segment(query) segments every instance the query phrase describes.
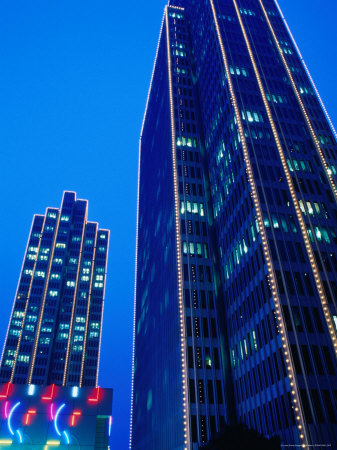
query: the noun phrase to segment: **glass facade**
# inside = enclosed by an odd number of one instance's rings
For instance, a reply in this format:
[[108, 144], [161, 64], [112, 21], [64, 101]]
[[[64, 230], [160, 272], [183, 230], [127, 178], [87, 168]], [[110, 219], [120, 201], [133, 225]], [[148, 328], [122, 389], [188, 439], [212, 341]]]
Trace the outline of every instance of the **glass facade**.
[[337, 440], [337, 359], [337, 243], [336, 136], [275, 0], [181, 0], [170, 2], [165, 11], [140, 143], [132, 415], [130, 447], [134, 449], [196, 449], [227, 422], [242, 422], [268, 436], [278, 434], [285, 445], [306, 446], [334, 445]]
[[34, 216], [8, 329], [1, 361], [0, 381], [18, 384], [29, 384], [40, 385], [53, 384], [67, 386], [96, 386], [97, 382], [106, 270], [109, 235], [109, 230], [99, 229], [97, 223], [87, 221], [87, 212], [88, 204], [86, 200], [77, 200], [74, 192], [64, 192], [61, 209], [48, 208], [45, 215]]

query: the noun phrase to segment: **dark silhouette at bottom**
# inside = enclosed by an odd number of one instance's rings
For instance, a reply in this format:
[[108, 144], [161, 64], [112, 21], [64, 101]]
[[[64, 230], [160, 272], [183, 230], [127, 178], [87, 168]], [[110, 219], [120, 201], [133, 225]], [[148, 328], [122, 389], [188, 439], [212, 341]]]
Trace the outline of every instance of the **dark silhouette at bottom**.
[[239, 424], [237, 425], [228, 425], [220, 432], [213, 436], [208, 443], [200, 447], [200, 450], [274, 450], [281, 450], [281, 442], [279, 437], [275, 436], [271, 438], [266, 438], [255, 430], [249, 428], [243, 424]]

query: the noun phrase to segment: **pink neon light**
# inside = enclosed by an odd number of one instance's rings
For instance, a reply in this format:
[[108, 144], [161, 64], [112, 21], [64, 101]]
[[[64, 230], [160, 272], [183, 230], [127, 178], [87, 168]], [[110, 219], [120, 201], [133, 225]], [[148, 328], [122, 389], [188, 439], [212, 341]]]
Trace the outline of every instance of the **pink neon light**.
[[4, 413], [6, 420], [8, 417], [8, 408], [9, 402], [7, 401], [6, 400], [4, 409]]
[[50, 418], [53, 422], [54, 418], [54, 414], [53, 409], [54, 405], [55, 404], [51, 403], [50, 408]]

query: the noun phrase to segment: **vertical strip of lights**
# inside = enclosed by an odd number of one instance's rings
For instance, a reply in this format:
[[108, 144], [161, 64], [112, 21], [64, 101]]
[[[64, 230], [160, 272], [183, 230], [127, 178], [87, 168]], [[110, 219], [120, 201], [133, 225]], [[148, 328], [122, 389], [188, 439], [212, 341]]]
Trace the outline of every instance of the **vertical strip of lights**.
[[42, 236], [44, 229], [45, 224], [47, 215], [47, 209], [46, 211], [41, 230], [38, 246], [36, 254], [36, 257], [32, 271], [32, 275], [27, 295], [26, 303], [22, 322], [20, 335], [18, 341], [13, 365], [11, 375], [10, 382], [14, 382], [13, 381], [15, 370], [15, 368], [18, 356], [19, 349], [23, 332], [29, 302], [35, 270], [39, 252], [41, 244]]
[[104, 231], [107, 235], [107, 241], [106, 256], [105, 263], [104, 282], [102, 300], [101, 318], [100, 322], [99, 337], [98, 351], [97, 360], [96, 375], [95, 384], [96, 388], [98, 384], [99, 366], [101, 349], [101, 345], [102, 329], [103, 323], [104, 303], [105, 295], [106, 281], [106, 277], [108, 261], [108, 257], [110, 238], [110, 231], [101, 229], [102, 230], [97, 230], [100, 232]]
[[313, 128], [308, 115], [305, 107], [303, 103], [295, 82], [293, 78], [290, 70], [279, 43], [276, 35], [267, 13], [264, 7], [262, 0], [258, 0], [260, 4], [266, 20], [274, 40], [276, 46], [285, 68], [293, 89], [296, 96], [301, 109], [313, 140], [323, 166], [331, 188], [337, 202], [337, 189], [334, 181], [330, 173], [329, 168]]
[[[0, 362], [0, 368], [2, 365], [3, 359], [10, 327], [12, 320], [14, 311], [19, 288], [23, 270], [24, 265], [27, 257], [27, 253], [31, 236], [36, 215], [34, 215], [33, 218], [29, 234], [29, 237], [27, 241], [26, 247], [22, 264], [20, 274], [20, 280], [17, 286], [11, 312], [10, 319], [7, 329], [6, 336], [4, 341], [5, 343], [3, 347]], [[28, 302], [28, 295], [26, 299], [26, 305]], [[33, 279], [33, 275], [32, 273], [31, 280]]]
[[[266, 261], [268, 273], [268, 278], [275, 307], [275, 312], [281, 336], [283, 351], [285, 358], [291, 389], [291, 394], [297, 415], [298, 425], [300, 432], [301, 439], [306, 441], [305, 429], [303, 417], [299, 407], [299, 398], [295, 381], [295, 375], [293, 367], [291, 363], [289, 346], [286, 337], [286, 330], [281, 308], [281, 305], [274, 271], [266, 232], [264, 222], [253, 171], [246, 142], [240, 114], [231, 77], [228, 63], [221, 35], [213, 0], [210, 0], [214, 20], [223, 59], [230, 92], [234, 108], [238, 126], [239, 133], [242, 145], [248, 180], [251, 187], [253, 201], [256, 212], [261, 237], [262, 245]], [[236, 5], [235, 0], [233, 0], [239, 20], [241, 21], [241, 17]], [[304, 442], [301, 447], [305, 448]]]
[[133, 321], [133, 332], [132, 355], [132, 363], [131, 386], [131, 398], [130, 421], [129, 450], [132, 448], [133, 415], [134, 389], [134, 373], [135, 351], [136, 325], [136, 311], [137, 289], [137, 275], [138, 253], [138, 240], [139, 232], [138, 234], [139, 222], [139, 208], [140, 186], [140, 175], [141, 155], [141, 151], [142, 137], [145, 123], [154, 76], [156, 66], [158, 57], [160, 43], [163, 31], [164, 17], [163, 17], [162, 21], [157, 45], [155, 58], [147, 98], [145, 110], [141, 130], [141, 134], [139, 142], [138, 167], [137, 195], [137, 207], [136, 230], [136, 238], [135, 261], [135, 271], [134, 290]]
[[[182, 378], [183, 421], [184, 449], [186, 450], [190, 447], [189, 424], [189, 414], [188, 410], [189, 408], [187, 394], [187, 370], [186, 351], [185, 338], [186, 334], [185, 329], [185, 315], [183, 301], [183, 283], [182, 266], [180, 222], [179, 197], [178, 181], [176, 161], [176, 137], [175, 130], [174, 107], [173, 94], [172, 75], [171, 52], [169, 25], [169, 18], [168, 9], [175, 7], [166, 6], [165, 10], [165, 14], [167, 53], [169, 88], [170, 111], [171, 123], [172, 153], [174, 195], [175, 203], [174, 207], [175, 211], [176, 243], [177, 266], [178, 280], [178, 301], [180, 324], [180, 344], [181, 356]], [[184, 10], [183, 8], [176, 7], [174, 9]]]
[[[41, 306], [40, 309], [39, 318], [35, 338], [32, 356], [31, 359], [29, 372], [28, 379], [28, 384], [31, 384], [35, 362], [37, 348], [41, 329], [42, 320], [44, 313], [45, 302], [49, 283], [51, 269], [54, 255], [54, 251], [56, 243], [61, 214], [59, 210], [58, 212], [57, 220], [56, 224], [52, 247], [48, 264], [47, 275], [44, 288]], [[47, 212], [46, 215], [47, 217]]]
[[280, 15], [289, 34], [291, 38], [293, 44], [303, 65], [314, 90], [318, 98], [332, 131], [336, 139], [337, 139], [337, 133], [335, 129], [322, 99], [321, 98], [313, 79], [301, 53], [298, 47], [294, 37], [289, 27], [280, 7], [277, 0], [274, 0]]
[[[291, 194], [295, 207], [296, 212], [300, 225], [304, 241], [309, 258], [318, 292], [321, 302], [324, 315], [333, 344], [336, 355], [337, 355], [337, 335], [332, 320], [322, 281], [320, 277], [318, 268], [314, 254], [311, 246], [306, 228], [300, 208], [297, 199], [295, 191], [283, 151], [279, 141], [278, 146], [281, 159], [285, 172]], [[325, 160], [322, 150], [321, 150], [303, 103], [301, 99], [294, 81], [272, 26], [269, 20], [268, 15], [261, 0], [259, 0], [262, 9], [266, 20], [268, 24], [278, 50], [292, 85], [294, 91], [300, 105], [315, 145], [321, 159], [321, 162], [324, 168], [337, 202], [337, 191], [334, 181], [328, 171], [328, 166]], [[269, 105], [264, 95], [264, 100], [267, 104], [266, 108], [268, 114]], [[271, 114], [269, 109], [270, 120], [272, 120]], [[277, 134], [276, 129], [273, 135]]]
[[96, 253], [97, 238], [98, 232], [98, 225], [96, 222], [96, 229], [94, 247], [93, 253], [92, 260], [91, 272], [90, 277], [89, 292], [87, 304], [86, 321], [85, 326], [85, 330], [83, 346], [82, 357], [80, 373], [80, 378], [79, 387], [82, 387], [83, 379], [84, 366], [85, 362], [85, 357], [87, 338], [88, 328], [89, 316], [91, 300], [92, 292], [92, 286], [94, 274], [94, 265]]
[[70, 323], [68, 340], [66, 353], [66, 357], [63, 377], [62, 386], [66, 386], [67, 374], [68, 376], [69, 356], [70, 350], [73, 333], [74, 319], [74, 315], [76, 307], [76, 302], [79, 285], [79, 275], [82, 264], [82, 259], [84, 239], [85, 232], [86, 228], [87, 218], [87, 201], [86, 203], [85, 215], [83, 221], [83, 228], [82, 232], [81, 241], [77, 271], [76, 275], [75, 288], [74, 292], [72, 310]]
[[[317, 268], [313, 259], [313, 255], [302, 214], [300, 209], [291, 177], [289, 171], [286, 160], [271, 112], [265, 93], [264, 89], [255, 60], [247, 35], [236, 0], [233, 0], [233, 2], [241, 29], [247, 48], [265, 108], [270, 124], [283, 168], [299, 222], [301, 228], [302, 234], [312, 266], [312, 270], [317, 272]], [[279, 299], [276, 300], [278, 304], [276, 311], [284, 352], [287, 365], [288, 373], [294, 381], [291, 391], [299, 433], [302, 443], [302, 448], [306, 447], [307, 438], [305, 435], [305, 423], [303, 413], [300, 407], [300, 399], [297, 384], [295, 381], [295, 373], [293, 365], [289, 356], [291, 354], [287, 338], [286, 329], [282, 315]]]

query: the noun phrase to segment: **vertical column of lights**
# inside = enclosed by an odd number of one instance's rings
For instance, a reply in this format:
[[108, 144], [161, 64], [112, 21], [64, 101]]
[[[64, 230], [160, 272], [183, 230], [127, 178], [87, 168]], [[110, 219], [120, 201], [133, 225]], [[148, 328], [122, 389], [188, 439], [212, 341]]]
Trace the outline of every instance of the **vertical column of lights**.
[[136, 229], [136, 238], [135, 261], [135, 271], [134, 290], [133, 321], [133, 332], [132, 355], [132, 363], [131, 386], [131, 398], [130, 421], [129, 450], [132, 448], [132, 433], [133, 421], [134, 379], [135, 346], [136, 328], [136, 308], [137, 286], [137, 275], [138, 253], [138, 240], [139, 232], [138, 234], [139, 222], [139, 207], [140, 185], [140, 173], [141, 151], [142, 138], [149, 102], [151, 92], [152, 88], [155, 70], [157, 62], [161, 38], [162, 36], [164, 20], [164, 15], [163, 17], [160, 29], [157, 45], [154, 63], [151, 76], [150, 84], [148, 92], [145, 110], [141, 129], [141, 133], [139, 141], [138, 160], [138, 169], [137, 192], [137, 206]]
[[184, 8], [167, 6], [165, 8], [166, 38], [167, 40], [167, 55], [168, 67], [169, 91], [171, 127], [172, 149], [173, 179], [174, 183], [175, 215], [176, 237], [177, 270], [178, 274], [178, 300], [180, 323], [180, 340], [181, 356], [182, 378], [183, 419], [184, 441], [184, 449], [186, 450], [190, 447], [189, 426], [188, 421], [189, 413], [188, 415], [187, 382], [187, 370], [186, 351], [185, 338], [186, 334], [185, 329], [185, 315], [183, 301], [183, 284], [182, 265], [181, 246], [180, 241], [181, 237], [180, 228], [180, 221], [179, 198], [178, 182], [176, 160], [176, 138], [175, 129], [174, 108], [172, 79], [171, 50], [170, 41], [168, 8], [178, 9], [184, 11]]
[[[228, 63], [221, 35], [216, 12], [213, 0], [210, 0], [216, 30], [225, 68], [231, 98], [237, 121], [240, 138], [242, 146], [248, 180], [251, 187], [251, 193], [255, 209], [260, 232], [263, 250], [267, 266], [268, 276], [268, 280], [271, 290], [275, 308], [275, 312], [281, 336], [282, 346], [291, 387], [291, 393], [298, 423], [298, 427], [300, 432], [300, 436], [302, 440], [307, 440], [303, 417], [299, 407], [299, 397], [297, 387], [295, 381], [295, 375], [293, 366], [291, 362], [289, 345], [286, 337], [286, 330], [281, 308], [280, 300], [268, 242], [264, 222], [253, 171], [246, 142], [238, 106], [232, 81]], [[233, 0], [240, 24], [242, 24], [241, 19], [235, 0]], [[301, 447], [305, 448], [304, 442]]]
[[[337, 355], [337, 336], [333, 324], [330, 311], [324, 290], [322, 281], [320, 277], [318, 267], [311, 246], [302, 214], [298, 202], [284, 154], [280, 143], [278, 142], [279, 151], [291, 194], [293, 200], [300, 225], [306, 248], [309, 258], [317, 288], [321, 302], [324, 315], [333, 344], [336, 355]], [[337, 190], [333, 179], [328, 171], [328, 166], [325, 160], [322, 150], [321, 150], [317, 139], [303, 103], [301, 99], [291, 73], [278, 42], [274, 31], [268, 17], [267, 13], [261, 0], [259, 0], [262, 9], [266, 20], [268, 24], [288, 75], [297, 98], [303, 113], [309, 129], [327, 176], [329, 180], [330, 186], [335, 196], [335, 200], [337, 201]], [[269, 106], [264, 94], [263, 97], [266, 107], [268, 113]], [[269, 109], [270, 120], [272, 121], [272, 118]], [[273, 129], [274, 135], [278, 133]], [[258, 80], [261, 85], [262, 86], [261, 80]]]
[[[28, 306], [35, 272], [36, 265], [40, 248], [41, 244], [42, 236], [46, 220], [47, 212], [46, 210], [40, 234], [38, 246], [36, 254], [36, 258], [33, 266], [31, 279], [29, 287], [27, 294], [26, 304], [25, 306], [24, 315], [22, 321], [21, 330], [18, 341], [12, 369], [10, 380], [10, 382], [13, 382], [14, 375], [16, 363], [17, 362], [18, 354], [19, 349], [23, 332], [23, 330], [27, 313]], [[27, 253], [26, 249], [25, 260], [26, 260]], [[34, 223], [35, 216], [34, 215], [33, 222]], [[16, 297], [15, 300], [14, 305], [16, 302]], [[30, 241], [30, 237], [29, 239], [28, 243]], [[28, 249], [28, 245], [27, 243], [27, 247]], [[20, 280], [21, 282], [21, 277]]]
[[[288, 64], [277, 39], [276, 35], [267, 13], [264, 7], [262, 0], [258, 0], [273, 38], [278, 51], [283, 63], [295, 94], [303, 114], [316, 148], [323, 166], [331, 188], [335, 197], [336, 202], [337, 200], [337, 190], [335, 182], [329, 171], [329, 167], [325, 159], [325, 157], [319, 143], [307, 112], [297, 88], [296, 84], [289, 68]], [[336, 352], [337, 350], [337, 342], [336, 344]]]
[[89, 315], [91, 299], [92, 291], [92, 286], [94, 270], [94, 264], [96, 253], [97, 238], [98, 230], [98, 224], [96, 223], [97, 226], [95, 236], [94, 249], [92, 259], [92, 268], [90, 277], [89, 292], [87, 305], [86, 322], [85, 327], [85, 331], [83, 347], [82, 358], [80, 374], [80, 380], [79, 387], [82, 387], [83, 379], [83, 375], [85, 360], [85, 356], [87, 337], [88, 327]]
[[[303, 237], [309, 257], [310, 259], [310, 251], [313, 259], [312, 250], [310, 244], [302, 214], [296, 196], [293, 184], [282, 147], [265, 93], [264, 89], [252, 51], [236, 0], [233, 0], [233, 2], [247, 48], [254, 71], [258, 84], [259, 88], [270, 124], [279, 154], [283, 169], [285, 173], [289, 189], [291, 194], [295, 209], [300, 225]], [[307, 440], [305, 435], [304, 419], [302, 409], [297, 405], [300, 405], [300, 397], [299, 397], [297, 384], [295, 383], [292, 387], [291, 392], [293, 396], [293, 401], [297, 419], [300, 437], [303, 442], [302, 447], [305, 448]], [[277, 317], [280, 316], [280, 321], [282, 324], [280, 328], [281, 339], [286, 345], [286, 351], [287, 351], [286, 359], [288, 371], [294, 376], [294, 370], [291, 358], [287, 356], [291, 355], [286, 336], [286, 329], [282, 317], [281, 308], [276, 311]]]
[[[50, 274], [54, 253], [57, 237], [60, 219], [61, 214], [62, 213], [58, 212], [57, 221], [53, 240], [52, 247], [50, 254], [50, 258], [48, 264], [47, 275], [44, 288], [42, 299], [42, 303], [40, 309], [38, 324], [35, 336], [33, 351], [31, 359], [29, 372], [28, 379], [28, 384], [31, 384], [36, 355], [37, 349], [41, 328], [42, 320], [44, 313], [44, 309], [45, 303], [49, 282]], [[47, 212], [46, 215], [47, 217]]]
[[318, 98], [320, 103], [323, 110], [335, 137], [337, 140], [337, 133], [334, 127], [329, 115], [327, 111], [324, 103], [311, 76], [310, 72], [298, 47], [293, 35], [289, 27], [280, 7], [277, 1], [278, 0], [274, 0], [280, 15], [289, 34], [291, 38], [293, 44], [302, 63], [309, 78], [313, 88]]
[[77, 269], [73, 301], [71, 317], [69, 329], [69, 333], [66, 353], [66, 357], [63, 377], [62, 386], [66, 385], [67, 376], [69, 361], [69, 357], [70, 349], [73, 333], [74, 319], [74, 315], [78, 290], [79, 282], [78, 284], [80, 270], [82, 265], [82, 259], [83, 249], [84, 237], [86, 228], [87, 216], [87, 208], [86, 206], [85, 215], [83, 221], [83, 227], [81, 239], [81, 244], [80, 248], [78, 265]]
[[104, 282], [103, 291], [102, 302], [101, 317], [100, 321], [99, 338], [98, 352], [96, 373], [95, 386], [99, 385], [98, 384], [99, 369], [100, 363], [99, 365], [101, 348], [102, 326], [103, 322], [104, 302], [105, 296], [106, 280], [106, 276], [108, 260], [108, 256], [110, 237], [110, 232], [111, 231], [102, 229], [103, 230], [97, 230], [101, 232], [103, 231], [107, 233], [107, 244], [106, 253], [105, 266], [104, 279], [103, 284]]
[[[20, 282], [21, 280], [24, 265], [26, 261], [27, 253], [33, 228], [34, 223], [35, 221], [35, 217], [39, 215], [34, 215], [31, 226], [29, 234], [29, 238], [27, 242], [23, 260], [20, 273]], [[14, 298], [15, 300], [12, 305], [11, 315], [10, 316], [10, 320], [8, 324], [5, 340], [4, 342], [6, 343], [7, 341], [8, 336], [10, 327], [12, 321], [13, 315], [15, 309], [15, 305], [17, 298], [20, 283], [18, 283]], [[2, 352], [0, 362], [0, 366], [2, 366], [2, 363], [6, 346], [5, 344], [2, 348]], [[28, 297], [27, 295], [26, 304], [28, 303]], [[33, 278], [33, 274], [31, 277], [31, 282]], [[40, 238], [39, 241], [40, 243]]]

